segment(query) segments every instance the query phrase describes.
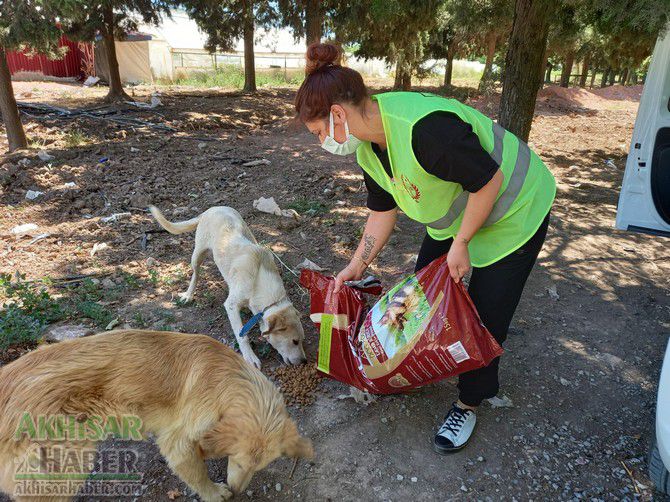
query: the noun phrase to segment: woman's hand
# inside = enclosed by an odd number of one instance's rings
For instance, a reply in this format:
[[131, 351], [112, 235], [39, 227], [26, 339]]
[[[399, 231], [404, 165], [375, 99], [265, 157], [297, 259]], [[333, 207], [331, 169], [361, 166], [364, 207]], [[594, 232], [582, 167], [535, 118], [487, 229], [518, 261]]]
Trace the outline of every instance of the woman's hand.
[[360, 259], [354, 259], [336, 276], [335, 285], [333, 292], [335, 295], [339, 292], [342, 286], [345, 281], [354, 280], [358, 280], [362, 278], [364, 272], [367, 267]]
[[459, 282], [467, 273], [471, 269], [470, 257], [467, 245], [467, 242], [458, 238], [454, 240], [454, 241], [448, 253], [447, 260], [451, 276], [455, 282]]

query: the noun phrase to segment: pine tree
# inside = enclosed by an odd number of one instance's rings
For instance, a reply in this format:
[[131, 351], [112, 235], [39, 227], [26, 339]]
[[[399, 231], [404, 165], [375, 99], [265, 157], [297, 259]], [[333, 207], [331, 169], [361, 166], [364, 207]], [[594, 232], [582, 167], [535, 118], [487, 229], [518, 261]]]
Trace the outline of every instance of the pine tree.
[[330, 10], [337, 7], [337, 0], [278, 0], [277, 4], [281, 26], [290, 28], [296, 40], [304, 37], [307, 46], [314, 42], [319, 42], [323, 37], [327, 20], [327, 15]]
[[437, 11], [440, 3], [438, 0], [371, 0], [364, 2], [351, 0], [340, 3], [333, 15], [333, 25], [337, 27], [338, 38], [346, 42], [356, 44], [355, 56], [366, 58], [382, 58], [396, 67], [395, 88], [410, 89], [412, 75], [418, 71], [426, 56], [425, 48], [429, 41], [429, 34], [436, 26]]
[[81, 8], [81, 2], [77, 0], [60, 0], [56, 2], [41, 0], [34, 0], [30, 2], [11, 0], [0, 0], [0, 108], [8, 139], [10, 151], [27, 147], [27, 142], [14, 96], [10, 73], [6, 57], [6, 51], [27, 49], [57, 60], [64, 55], [63, 50], [58, 47], [62, 31], [58, 23]]
[[[74, 39], [85, 41], [93, 41], [98, 34], [102, 37], [104, 52], [108, 69], [109, 89], [107, 101], [125, 100], [130, 99], [123, 89], [119, 72], [115, 44], [115, 40], [123, 40], [129, 32], [137, 29], [137, 21], [141, 18], [144, 23], [159, 24], [165, 14], [169, 17], [170, 7], [176, 3], [169, 0], [98, 0], [82, 1], [82, 8], [74, 15], [72, 25], [66, 32], [68, 36]], [[61, 0], [51, 0], [51, 3], [58, 4]]]
[[244, 67], [245, 79], [243, 92], [256, 92], [254, 41], [255, 25], [270, 26], [277, 22], [278, 16], [276, 9], [276, 3], [269, 0], [190, 0], [182, 3], [189, 14], [208, 37], [206, 47], [210, 52], [233, 50], [236, 41], [243, 37], [244, 45]]

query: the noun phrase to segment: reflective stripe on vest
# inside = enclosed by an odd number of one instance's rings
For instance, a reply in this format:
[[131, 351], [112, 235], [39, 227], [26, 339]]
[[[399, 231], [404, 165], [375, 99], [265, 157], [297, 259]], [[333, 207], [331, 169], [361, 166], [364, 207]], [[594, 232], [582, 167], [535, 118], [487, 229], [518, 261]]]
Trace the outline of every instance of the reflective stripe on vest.
[[[510, 208], [521, 191], [529, 169], [531, 156], [530, 149], [525, 142], [518, 140], [518, 152], [513, 171], [507, 186], [494, 205], [491, 212], [483, 225], [484, 227], [492, 225], [502, 218]], [[438, 220], [427, 224], [428, 227], [438, 230], [442, 230], [450, 227], [465, 209], [470, 192], [464, 191], [455, 198], [446, 214]], [[503, 140], [506, 130], [493, 121], [492, 124], [494, 147], [489, 156], [500, 166], [503, 158]]]

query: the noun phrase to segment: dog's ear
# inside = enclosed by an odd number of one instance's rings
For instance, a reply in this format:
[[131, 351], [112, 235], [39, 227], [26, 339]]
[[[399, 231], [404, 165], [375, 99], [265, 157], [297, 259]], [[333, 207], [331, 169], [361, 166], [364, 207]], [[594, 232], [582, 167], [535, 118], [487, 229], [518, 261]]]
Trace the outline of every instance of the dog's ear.
[[269, 333], [283, 330], [287, 328], [286, 320], [285, 320], [284, 316], [278, 313], [275, 313], [268, 317], [266, 321], [267, 325], [267, 330], [262, 335], [269, 335]]
[[311, 440], [300, 436], [294, 422], [289, 419], [285, 421], [284, 432], [284, 437], [282, 447], [282, 453], [286, 456], [294, 458], [306, 458], [310, 459], [314, 457], [314, 452]]
[[200, 441], [198, 446], [201, 454], [204, 458], [220, 458], [234, 454], [234, 447], [238, 439], [239, 433], [231, 424], [227, 423], [224, 417], [215, 424], [213, 428], [206, 432]]

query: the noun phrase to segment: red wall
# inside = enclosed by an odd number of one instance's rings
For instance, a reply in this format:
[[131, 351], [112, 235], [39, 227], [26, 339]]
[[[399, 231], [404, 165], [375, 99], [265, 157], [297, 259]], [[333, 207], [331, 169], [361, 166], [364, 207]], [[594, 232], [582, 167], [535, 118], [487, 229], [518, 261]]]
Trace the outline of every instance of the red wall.
[[11, 74], [22, 71], [28, 71], [39, 72], [45, 75], [59, 77], [80, 77], [82, 74], [81, 66], [82, 62], [82, 55], [77, 43], [69, 40], [62, 36], [59, 45], [68, 47], [68, 51], [63, 59], [52, 61], [41, 55], [36, 55], [33, 57], [28, 57], [24, 52], [11, 51], [7, 52], [7, 58], [10, 71]]

